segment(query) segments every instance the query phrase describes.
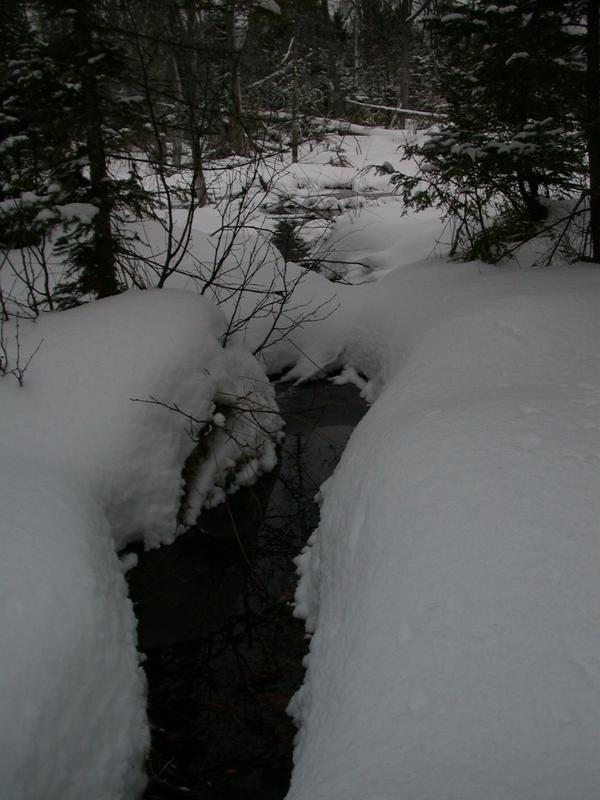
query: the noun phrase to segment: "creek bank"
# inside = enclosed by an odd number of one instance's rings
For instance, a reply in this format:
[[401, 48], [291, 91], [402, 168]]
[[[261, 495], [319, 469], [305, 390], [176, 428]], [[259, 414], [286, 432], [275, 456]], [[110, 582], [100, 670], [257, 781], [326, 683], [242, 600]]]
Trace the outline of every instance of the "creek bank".
[[186, 797], [207, 800], [241, 800], [259, 795], [265, 800], [283, 799], [289, 787], [295, 729], [285, 710], [290, 698], [303, 680], [302, 660], [307, 648], [302, 622], [291, 616], [296, 574], [293, 562], [318, 522], [318, 509], [313, 499], [319, 487], [331, 474], [353, 429], [367, 409], [354, 386], [319, 382], [297, 386], [281, 385], [277, 397], [287, 429], [277, 472], [262, 478], [254, 487], [237, 492], [222, 507], [203, 513], [198, 524], [170, 546], [147, 552], [138, 551], [139, 564], [127, 574], [138, 622], [139, 645], [145, 657], [152, 739], [146, 800]]

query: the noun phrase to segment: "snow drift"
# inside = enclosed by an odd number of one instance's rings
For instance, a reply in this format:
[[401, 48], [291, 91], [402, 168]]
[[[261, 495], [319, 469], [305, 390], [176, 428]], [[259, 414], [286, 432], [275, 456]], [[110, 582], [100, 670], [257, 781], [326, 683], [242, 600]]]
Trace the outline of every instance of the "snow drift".
[[[145, 687], [136, 649], [135, 620], [116, 550], [134, 539], [143, 539], [148, 547], [172, 541], [177, 531], [177, 515], [182, 495], [182, 465], [200, 437], [206, 455], [187, 487], [188, 516], [273, 466], [280, 424], [272, 390], [256, 360], [242, 347], [223, 348], [218, 340], [227, 322], [209, 302], [189, 293], [165, 290], [129, 293], [64, 312], [44, 315], [35, 323], [22, 324], [18, 333], [21, 364], [39, 347], [25, 373], [22, 387], [8, 374], [0, 382], [2, 396], [0, 478], [0, 764], [3, 796], [10, 800], [130, 800], [144, 788], [143, 760], [149, 741], [145, 709]], [[14, 363], [17, 356], [16, 342], [6, 339]]]
[[368, 331], [345, 349], [346, 361], [371, 377], [376, 401], [356, 430], [332, 479], [324, 486], [320, 526], [298, 562], [301, 575], [296, 606], [312, 635], [306, 681], [290, 707], [300, 726], [290, 800], [563, 800], [593, 800], [600, 786], [600, 582], [600, 448], [599, 275], [595, 267], [524, 270], [431, 262], [401, 267], [363, 293], [363, 306], [354, 305], [351, 331]]

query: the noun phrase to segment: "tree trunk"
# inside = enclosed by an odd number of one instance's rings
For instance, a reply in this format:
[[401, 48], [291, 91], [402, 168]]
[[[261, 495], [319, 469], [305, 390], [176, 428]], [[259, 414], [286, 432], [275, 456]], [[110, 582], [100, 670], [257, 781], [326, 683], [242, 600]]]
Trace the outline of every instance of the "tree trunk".
[[183, 139], [181, 131], [178, 130], [173, 133], [171, 137], [172, 161], [174, 168], [180, 168], [182, 164], [183, 148]]
[[192, 133], [192, 154], [194, 178], [195, 202], [198, 207], [205, 206], [208, 202], [208, 196], [204, 171], [203, 168], [203, 161], [202, 148], [198, 132]]
[[292, 58], [293, 63], [292, 82], [292, 102], [291, 113], [292, 117], [291, 138], [291, 154], [293, 163], [297, 163], [299, 155], [299, 141], [300, 137], [299, 132], [298, 109], [298, 64], [296, 40], [294, 39]]
[[353, 59], [352, 76], [352, 89], [355, 94], [359, 87], [360, 59], [360, 13], [359, 0], [354, 0], [353, 15], [353, 48], [352, 55]]
[[598, 0], [587, 0], [586, 71], [586, 134], [589, 163], [590, 215], [591, 258], [595, 262], [600, 263], [600, 24], [600, 14]]
[[331, 112], [335, 118], [339, 118], [343, 114], [342, 92], [337, 64], [335, 48], [333, 42], [328, 49], [328, 62], [330, 93], [330, 106]]
[[[402, 8], [404, 21], [401, 34], [401, 62], [400, 85], [400, 106], [404, 108], [410, 108], [410, 53], [412, 38], [412, 23], [411, 19], [412, 9], [412, 0], [403, 0]], [[399, 127], [405, 129], [407, 122], [406, 115], [402, 114], [398, 116], [398, 123]]]
[[116, 273], [114, 240], [111, 225], [111, 219], [113, 212], [113, 202], [108, 174], [103, 125], [103, 111], [93, 64], [89, 63], [90, 54], [94, 51], [91, 32], [88, 0], [77, 0], [74, 6], [77, 12], [74, 16], [74, 35], [84, 54], [81, 77], [85, 108], [86, 136], [86, 148], [89, 161], [90, 193], [90, 200], [99, 209], [93, 219], [93, 263], [86, 268], [82, 282], [83, 289], [102, 297], [113, 295], [119, 292], [120, 288]]
[[236, 10], [236, 2], [232, 0], [228, 13], [228, 27], [229, 49], [231, 61], [230, 69], [231, 93], [230, 115], [228, 129], [228, 136], [231, 149], [236, 154], [245, 154], [249, 148], [243, 122], [243, 105], [239, 67], [240, 53], [241, 48], [236, 40], [235, 20]]

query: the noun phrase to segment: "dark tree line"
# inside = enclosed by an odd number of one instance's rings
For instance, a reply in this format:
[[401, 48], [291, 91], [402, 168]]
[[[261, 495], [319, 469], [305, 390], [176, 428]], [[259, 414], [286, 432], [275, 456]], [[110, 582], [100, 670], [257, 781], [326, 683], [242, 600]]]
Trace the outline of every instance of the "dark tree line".
[[[600, 133], [598, 3], [593, 0], [468, 0], [341, 0], [333, 6], [325, 0], [89, 0], [4, 0], [0, 29], [4, 47], [0, 60], [0, 239], [2, 249], [36, 248], [43, 268], [47, 241], [69, 265], [69, 273], [48, 301], [59, 306], [120, 291], [133, 249], [125, 233], [127, 220], [158, 213], [158, 205], [172, 202], [169, 176], [183, 166], [191, 176], [187, 199], [191, 211], [208, 200], [205, 161], [234, 154], [253, 159], [283, 147], [296, 152], [308, 119], [319, 117], [380, 120], [375, 105], [445, 110], [448, 118], [415, 155], [425, 159], [425, 168], [416, 180], [398, 177], [408, 205], [438, 205], [455, 223], [455, 251], [496, 260], [516, 242], [545, 228], [558, 229], [549, 200], [579, 196], [572, 218], [589, 221], [583, 252], [600, 262]], [[163, 192], [148, 192], [148, 174], [156, 176]]]
[[[405, 0], [344, 0], [333, 14], [325, 0], [75, 0], [67, 5], [57, 0], [4, 0], [0, 31], [5, 46], [0, 61], [0, 243], [4, 249], [37, 246], [42, 262], [48, 238], [70, 266], [68, 276], [50, 300], [66, 306], [88, 296], [102, 297], [119, 291], [129, 249], [121, 223], [135, 216], [152, 214], [156, 198], [146, 191], [143, 176], [149, 169], [161, 179], [168, 198], [168, 173], [184, 165], [192, 171], [189, 203], [200, 205], [207, 201], [204, 161], [233, 153], [254, 157], [277, 146], [297, 148], [306, 115], [338, 116], [349, 113], [356, 119], [362, 110], [344, 104], [347, 97], [360, 95], [380, 102], [408, 101], [408, 70], [413, 50], [423, 56], [423, 46], [411, 48], [402, 31], [414, 4]], [[127, 174], [113, 168], [118, 163], [129, 165]]]

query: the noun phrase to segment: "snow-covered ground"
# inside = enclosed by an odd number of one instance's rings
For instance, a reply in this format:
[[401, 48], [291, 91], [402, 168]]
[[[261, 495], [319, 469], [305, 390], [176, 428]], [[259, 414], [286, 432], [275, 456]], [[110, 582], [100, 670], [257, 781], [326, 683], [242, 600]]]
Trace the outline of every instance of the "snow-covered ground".
[[[306, 680], [290, 707], [299, 725], [290, 800], [593, 800], [599, 791], [600, 669], [599, 499], [600, 459], [599, 272], [591, 265], [531, 269], [526, 258], [501, 267], [447, 262], [444, 225], [433, 212], [402, 217], [399, 201], [374, 165], [399, 165], [405, 133], [361, 130], [304, 148], [298, 165], [273, 157], [260, 165], [220, 164], [208, 189], [219, 205], [195, 211], [186, 254], [172, 276], [140, 263], [134, 282], [151, 287], [163, 278], [167, 290], [134, 292], [20, 325], [20, 364], [34, 354], [21, 387], [10, 374], [2, 378], [0, 589], [0, 764], [8, 800], [130, 799], [143, 783], [142, 761], [147, 742], [143, 683], [135, 649], [135, 624], [116, 550], [138, 537], [150, 547], [169, 542], [202, 508], [272, 467], [280, 421], [263, 368], [302, 380], [332, 372], [359, 385], [373, 406], [356, 430], [335, 474], [322, 490], [321, 524], [299, 560], [298, 612], [312, 635]], [[284, 211], [312, 215], [301, 233], [323, 265], [323, 275], [284, 262], [269, 240]], [[132, 225], [144, 255], [165, 253], [164, 231], [156, 222]], [[202, 445], [195, 480], [182, 487], [182, 467], [194, 444], [189, 433]], [[229, 226], [240, 214], [251, 227], [233, 235]], [[185, 230], [185, 211], [179, 210], [174, 221]]]
[[[331, 151], [310, 151], [278, 177], [273, 195], [290, 194], [290, 207], [343, 204], [335, 189], [348, 186], [352, 203], [331, 225], [313, 221], [314, 253], [325, 260], [325, 273], [343, 282], [330, 283], [309, 274], [299, 289], [305, 302], [318, 302], [334, 290], [337, 313], [291, 331], [286, 342], [265, 352], [267, 363], [290, 366], [288, 378], [304, 379], [341, 368], [341, 380], [356, 381], [374, 405], [356, 431], [336, 473], [323, 490], [322, 522], [301, 558], [297, 608], [312, 635], [306, 682], [290, 707], [300, 726], [290, 800], [426, 800], [594, 798], [600, 788], [597, 760], [600, 716], [599, 584], [600, 365], [595, 346], [600, 339], [600, 276], [595, 266], [530, 267], [545, 243], [524, 248], [512, 263], [497, 267], [447, 262], [448, 233], [434, 212], [402, 216], [399, 202], [370, 164], [399, 163], [398, 134], [378, 131], [331, 144]], [[344, 159], [358, 171], [349, 181]]]
[[372, 377], [378, 398], [354, 434], [334, 476], [324, 488], [321, 523], [298, 563], [301, 575], [296, 607], [312, 636], [305, 684], [291, 706], [300, 728], [290, 800], [383, 799], [435, 800], [594, 798], [600, 786], [598, 753], [600, 713], [600, 595], [599, 486], [600, 474], [600, 365], [598, 360], [600, 276], [594, 266], [529, 271], [427, 262], [395, 271], [377, 285], [370, 304], [356, 316], [371, 338], [372, 354], [361, 335], [351, 364]]
[[[36, 323], [20, 324], [19, 336], [21, 366], [35, 353], [23, 376], [23, 387], [9, 374], [2, 379], [0, 486], [0, 762], [3, 796], [10, 800], [66, 800], [134, 798], [144, 785], [143, 760], [149, 741], [145, 709], [145, 688], [136, 648], [135, 620], [117, 550], [136, 538], [151, 547], [174, 540], [182, 494], [182, 467], [198, 440], [203, 458], [184, 492], [184, 516], [190, 521], [203, 507], [273, 467], [280, 425], [272, 389], [254, 357], [242, 346], [221, 347], [218, 340], [227, 320], [210, 302], [190, 293], [166, 290], [128, 293], [65, 312], [43, 315]], [[9, 352], [16, 355], [16, 345], [8, 341]], [[17, 329], [4, 329], [7, 340]]]
[[289, 706], [299, 726], [290, 800], [537, 800], [596, 797], [600, 788], [600, 639], [597, 628], [600, 617], [600, 358], [600, 274], [594, 265], [531, 269], [521, 261], [497, 267], [449, 262], [439, 257], [443, 228], [433, 215], [394, 220], [395, 204], [388, 202], [357, 217], [341, 216], [324, 244], [333, 262], [357, 262], [344, 273], [364, 285], [338, 286], [339, 313], [302, 341], [303, 357], [289, 374], [294, 378], [316, 373], [316, 366], [345, 368], [340, 379], [356, 381], [374, 404], [354, 433], [334, 475], [322, 489], [321, 523], [298, 561], [300, 579], [295, 606], [312, 636], [305, 683]]

